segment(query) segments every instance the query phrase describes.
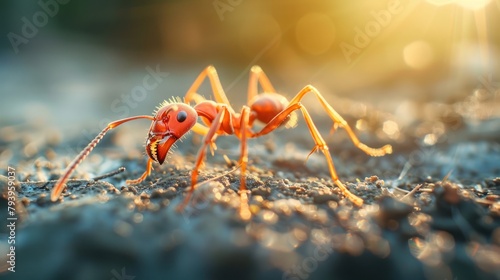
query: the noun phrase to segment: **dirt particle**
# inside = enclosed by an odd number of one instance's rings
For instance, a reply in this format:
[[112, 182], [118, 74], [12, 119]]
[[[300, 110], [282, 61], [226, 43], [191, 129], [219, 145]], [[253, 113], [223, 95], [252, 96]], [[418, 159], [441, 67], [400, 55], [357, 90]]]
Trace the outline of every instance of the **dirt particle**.
[[30, 201], [27, 197], [23, 197], [22, 199], [21, 197], [21, 203], [24, 204], [22, 205], [26, 207], [30, 205]]
[[130, 193], [131, 192], [135, 195], [139, 194], [138, 193], [137, 189], [133, 186], [128, 186], [127, 189]]
[[435, 189], [435, 191], [438, 197], [442, 199], [446, 203], [455, 205], [459, 203], [461, 198], [460, 199], [459, 191], [458, 187], [448, 182], [446, 182], [439, 187]]
[[117, 188], [112, 185], [111, 184], [108, 188], [108, 192], [114, 194], [119, 194], [120, 192]]
[[398, 226], [399, 222], [398, 221], [409, 215], [412, 211], [412, 207], [400, 201], [388, 196], [384, 196], [380, 201], [380, 211], [377, 218], [379, 224], [384, 227], [391, 229]]
[[151, 199], [159, 198], [163, 197], [163, 196], [165, 192], [163, 189], [154, 189], [151, 194]]
[[36, 201], [36, 204], [39, 206], [44, 206], [50, 203], [51, 202], [49, 198], [46, 193], [41, 193], [38, 197]]
[[171, 198], [175, 197], [177, 192], [176, 188], [172, 187], [170, 187], [166, 189], [164, 193], [163, 197], [171, 199], [169, 198]]
[[143, 191], [140, 195], [141, 199], [149, 199], [150, 197], [150, 195], [144, 192]]
[[366, 177], [364, 181], [370, 183], [374, 183], [378, 180], [379, 180], [378, 176], [374, 175], [373, 175], [369, 177]]
[[384, 186], [385, 185], [385, 181], [380, 179], [376, 181], [375, 184], [378, 188], [380, 188]]
[[338, 195], [334, 194], [318, 194], [314, 196], [313, 197], [313, 202], [316, 204], [322, 204], [330, 202], [330, 201], [334, 201], [338, 202], [340, 199]]
[[262, 197], [267, 197], [271, 195], [271, 188], [269, 187], [260, 186], [251, 190], [253, 196], [254, 195], [258, 195]]

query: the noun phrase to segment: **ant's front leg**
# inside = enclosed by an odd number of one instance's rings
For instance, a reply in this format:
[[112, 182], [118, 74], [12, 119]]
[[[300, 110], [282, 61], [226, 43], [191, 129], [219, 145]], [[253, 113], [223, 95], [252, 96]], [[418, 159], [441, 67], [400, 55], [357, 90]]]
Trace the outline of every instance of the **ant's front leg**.
[[244, 220], [249, 220], [251, 217], [251, 213], [248, 202], [248, 194], [246, 186], [246, 170], [248, 162], [248, 152], [247, 141], [248, 137], [247, 132], [250, 119], [250, 107], [244, 106], [241, 113], [240, 125], [240, 129], [241, 151], [240, 158], [239, 162], [241, 166], [240, 175], [240, 188], [239, 192], [240, 196], [240, 217]]
[[188, 90], [185, 96], [185, 102], [188, 103], [193, 100], [198, 103], [204, 100], [200, 95], [196, 93], [199, 88], [206, 78], [208, 77], [211, 85], [212, 91], [213, 91], [215, 100], [219, 103], [222, 103], [230, 106], [229, 101], [224, 91], [219, 78], [216, 70], [214, 66], [210, 65], [203, 70], [195, 80], [192, 85]]
[[151, 173], [153, 160], [150, 158], [149, 157], [146, 165], [146, 169], [144, 173], [139, 178], [132, 180], [126, 180], [126, 184], [133, 185], [139, 184], [140, 183], [147, 178], [150, 174]]
[[[224, 104], [228, 106], [230, 111], [234, 111], [231, 107], [228, 99], [224, 91], [219, 78], [216, 70], [214, 66], [211, 65], [207, 67], [200, 73], [186, 93], [184, 102], [188, 103], [194, 101], [195, 105], [207, 100], [205, 98], [196, 92], [208, 76], [214, 97], [216, 102]], [[209, 128], [200, 123], [196, 123], [192, 130], [196, 133], [202, 135], [207, 135]], [[211, 149], [214, 147], [211, 145]]]
[[198, 178], [199, 170], [201, 167], [205, 158], [206, 152], [207, 147], [211, 146], [217, 136], [217, 132], [220, 128], [223, 123], [224, 123], [225, 115], [230, 113], [227, 106], [223, 105], [213, 121], [208, 131], [203, 140], [202, 146], [200, 148], [198, 152], [196, 161], [191, 176], [191, 185], [189, 191], [184, 200], [183, 203], [178, 206], [177, 210], [182, 211], [189, 202], [192, 196], [196, 186]]

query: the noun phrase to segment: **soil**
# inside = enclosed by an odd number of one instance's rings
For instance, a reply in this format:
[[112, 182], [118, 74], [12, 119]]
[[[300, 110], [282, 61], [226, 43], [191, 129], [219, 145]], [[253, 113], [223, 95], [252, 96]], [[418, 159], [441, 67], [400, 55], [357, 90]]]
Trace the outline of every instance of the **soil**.
[[[496, 113], [500, 103], [497, 94], [492, 100], [476, 103], [475, 113], [490, 107], [491, 114], [480, 118], [458, 109], [466, 105], [464, 100], [447, 105], [423, 104], [423, 114], [402, 122], [398, 115], [369, 109], [361, 116], [350, 109], [361, 103], [346, 99], [334, 106], [357, 129], [357, 133], [366, 144], [377, 147], [389, 143], [393, 145], [394, 154], [372, 159], [353, 146], [341, 128], [332, 135], [328, 135], [332, 122], [318, 111], [314, 118], [330, 147], [340, 178], [352, 192], [364, 199], [365, 205], [356, 208], [333, 185], [323, 156], [318, 152], [305, 161], [313, 143], [302, 120], [295, 129], [282, 129], [268, 136], [250, 141], [250, 160], [247, 181], [252, 218], [246, 222], [239, 218], [239, 170], [234, 170], [239, 154], [239, 141], [233, 137], [219, 137], [214, 157], [209, 154], [200, 175], [200, 183], [189, 206], [180, 213], [176, 211], [189, 187], [190, 175], [201, 138], [191, 133], [162, 166], [155, 165], [153, 173], [141, 185], [127, 186], [125, 180], [138, 178], [144, 170], [147, 159], [132, 127], [124, 127], [110, 133], [77, 170], [60, 200], [52, 203], [49, 198], [51, 187], [77, 152], [66, 147], [80, 147], [82, 139], [77, 135], [62, 142], [59, 136], [65, 132], [42, 125], [3, 123], [0, 141], [0, 151], [3, 192], [0, 209], [7, 209], [8, 165], [16, 170], [16, 192], [15, 273], [4, 273], [2, 279], [334, 279], [500, 279], [500, 123]], [[9, 231], [4, 225], [0, 230], [2, 257], [7, 256]], [[92, 179], [117, 169], [124, 166], [125, 171], [101, 180]], [[119, 143], [128, 143], [138, 149], [125, 149]], [[1, 210], [1, 219], [7, 222], [8, 212]]]

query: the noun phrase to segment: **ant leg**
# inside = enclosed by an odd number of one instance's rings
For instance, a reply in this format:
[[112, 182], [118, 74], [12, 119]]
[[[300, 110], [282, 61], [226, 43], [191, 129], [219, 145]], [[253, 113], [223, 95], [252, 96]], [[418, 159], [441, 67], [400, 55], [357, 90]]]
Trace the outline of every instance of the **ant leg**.
[[363, 203], [362, 199], [350, 193], [346, 187], [341, 182], [338, 178], [333, 162], [329, 153], [326, 144], [313, 123], [307, 111], [300, 102], [304, 95], [310, 92], [314, 93], [327, 113], [333, 121], [345, 129], [355, 146], [371, 156], [381, 156], [392, 153], [392, 145], [386, 145], [380, 148], [371, 148], [360, 142], [348, 124], [326, 101], [316, 88], [310, 85], [308, 85], [301, 90], [290, 102], [288, 106], [281, 112], [277, 115], [260, 131], [251, 135], [252, 138], [268, 134], [280, 126], [292, 112], [298, 109], [301, 109], [309, 129], [316, 144], [311, 153], [319, 149], [321, 150], [327, 159], [330, 172], [335, 183], [342, 191], [354, 204], [359, 205]]
[[202, 135], [206, 135], [208, 133], [209, 129], [209, 128], [199, 123], [196, 123], [191, 130], [196, 133]]
[[189, 101], [186, 97], [184, 102], [189, 103], [190, 101], [194, 101], [195, 104], [198, 104], [204, 101], [206, 101], [206, 98], [195, 92], [194, 92], [189, 95]]
[[348, 197], [355, 205], [359, 206], [363, 205], [363, 200], [350, 192], [345, 186], [339, 179], [332, 159], [330, 154], [329, 149], [313, 122], [306, 108], [301, 105], [300, 108], [304, 116], [307, 125], [316, 145], [312, 150], [308, 156], [308, 157], [314, 152], [319, 149], [323, 153], [327, 160], [329, 169], [332, 179], [346, 197]]
[[139, 184], [140, 183], [150, 175], [152, 168], [153, 159], [149, 158], [148, 159], [145, 172], [137, 179], [133, 180], [126, 180], [126, 184], [133, 185]]
[[205, 136], [202, 145], [199, 150], [195, 164], [191, 176], [191, 186], [187, 195], [184, 200], [182, 204], [178, 206], [177, 210], [180, 211], [188, 204], [196, 186], [199, 170], [205, 158], [206, 150], [207, 146], [211, 145], [217, 135], [217, 132], [220, 128], [223, 123], [227, 120], [225, 117], [226, 114], [230, 115], [230, 112], [226, 106], [222, 106], [220, 110], [217, 115], [213, 121], [209, 130]]
[[249, 121], [250, 108], [245, 106], [244, 106], [241, 113], [240, 126], [241, 136], [240, 134], [241, 145], [240, 166], [241, 164], [240, 177], [240, 191], [239, 189], [240, 197], [240, 217], [244, 220], [250, 219], [251, 215], [248, 203], [248, 195], [246, 185], [246, 170], [248, 162], [247, 132], [247, 129]]
[[[228, 100], [226, 95], [223, 89], [219, 78], [216, 70], [214, 66], [210, 65], [203, 70], [196, 79], [188, 90], [185, 96], [185, 102], [188, 103], [192, 100], [194, 100], [198, 103], [200, 99], [196, 95], [200, 96], [196, 92], [207, 77], [209, 78], [212, 90], [213, 91], [215, 100], [219, 103], [222, 103], [230, 106], [229, 100]], [[198, 99], [198, 101], [195, 100]]]
[[[203, 70], [195, 80], [191, 86], [188, 90], [185, 96], [185, 102], [189, 104], [192, 101], [194, 101], [196, 105], [206, 100], [207, 99], [196, 92], [207, 77], [209, 78], [211, 85], [212, 90], [214, 94], [215, 99], [217, 102], [225, 104], [230, 108], [230, 104], [225, 93], [223, 89], [215, 67], [211, 65]], [[202, 135], [207, 135], [209, 128], [197, 122], [192, 129], [195, 133]]]
[[127, 118], [115, 121], [110, 123], [89, 143], [80, 153], [68, 166], [63, 175], [56, 183], [51, 193], [51, 201], [56, 201], [61, 194], [64, 188], [65, 184], [71, 175], [78, 166], [88, 155], [102, 139], [107, 132], [112, 129], [126, 122], [138, 119], [147, 119], [153, 121], [154, 117], [146, 115], [141, 115]]
[[260, 84], [265, 93], [276, 93], [276, 90], [275, 90], [267, 76], [261, 68], [260, 66], [254, 65], [250, 70], [250, 74], [248, 88], [248, 103], [249, 105], [251, 101], [258, 93], [258, 85]]
[[291, 104], [268, 123], [261, 131], [256, 133], [251, 136], [256, 137], [264, 135], [270, 132], [279, 127], [282, 122], [295, 110], [300, 109], [304, 117], [309, 130], [313, 139], [315, 143], [315, 146], [309, 155], [313, 153], [314, 151], [319, 150], [323, 153], [327, 161], [328, 166], [331, 177], [334, 182], [348, 199], [352, 201], [355, 205], [360, 206], [363, 204], [363, 200], [350, 192], [344, 184], [339, 180], [333, 161], [329, 152], [329, 149], [312, 120], [307, 110], [302, 104], [296, 102]]
[[300, 102], [304, 95], [310, 92], [314, 93], [317, 98], [320, 102], [322, 106], [333, 121], [345, 129], [354, 145], [361, 150], [367, 154], [371, 156], [381, 156], [392, 153], [392, 145], [385, 145], [380, 148], [372, 148], [366, 145], [359, 140], [348, 124], [327, 102], [321, 94], [314, 86], [308, 85], [301, 90], [290, 102], [290, 104], [294, 104]]

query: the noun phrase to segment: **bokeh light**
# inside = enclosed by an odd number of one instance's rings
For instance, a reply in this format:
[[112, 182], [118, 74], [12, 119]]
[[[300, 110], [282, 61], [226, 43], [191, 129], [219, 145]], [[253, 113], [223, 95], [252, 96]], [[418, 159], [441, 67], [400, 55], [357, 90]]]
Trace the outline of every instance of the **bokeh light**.
[[[39, 28], [26, 44], [4, 46], [0, 49], [4, 63], [0, 69], [4, 89], [29, 93], [26, 99], [28, 103], [44, 104], [47, 99], [55, 100], [50, 105], [54, 116], [49, 120], [58, 123], [78, 118], [73, 113], [74, 95], [67, 93], [87, 91], [87, 95], [79, 95], [78, 104], [95, 114], [104, 113], [107, 120], [123, 115], [110, 109], [117, 98], [123, 104], [122, 95], [128, 95], [146, 73], [146, 67], [159, 68], [173, 75], [148, 94], [144, 104], [128, 106], [127, 114], [144, 113], [143, 108], [153, 107], [172, 96], [182, 96], [200, 70], [212, 63], [220, 72], [220, 77], [229, 99], [243, 101], [242, 94], [246, 94], [248, 71], [253, 64], [262, 66], [278, 90], [289, 97], [308, 84], [314, 85], [324, 94], [381, 102], [388, 93], [387, 89], [373, 90], [379, 87], [397, 87], [398, 82], [406, 84], [404, 97], [413, 96], [417, 91], [422, 99], [431, 99], [454, 95], [461, 86], [473, 87], [478, 75], [494, 74], [500, 67], [498, 58], [500, 37], [495, 30], [500, 21], [494, 0], [427, 0], [412, 5], [399, 1], [394, 2], [382, 0], [354, 2], [320, 0], [312, 2], [294, 0], [284, 3], [263, 0], [247, 1], [164, 1], [146, 0], [138, 2], [121, 1], [101, 3], [77, 0], [60, 5], [56, 16], [48, 18], [48, 25]], [[5, 34], [13, 33], [23, 35], [24, 26], [23, 17], [32, 22], [35, 14], [44, 10], [36, 3], [30, 5], [11, 0], [5, 2], [3, 11], [7, 11], [0, 21]], [[459, 81], [451, 86], [441, 87], [440, 93], [418, 89], [434, 87], [437, 79]], [[21, 109], [5, 108], [6, 115], [14, 115], [17, 110], [28, 109], [27, 103]], [[201, 90], [204, 94], [209, 89], [203, 85]]]
[[414, 41], [406, 46], [403, 50], [403, 55], [405, 63], [410, 67], [419, 70], [424, 69], [432, 63], [434, 56], [433, 51], [431, 47], [427, 42], [423, 41]]

